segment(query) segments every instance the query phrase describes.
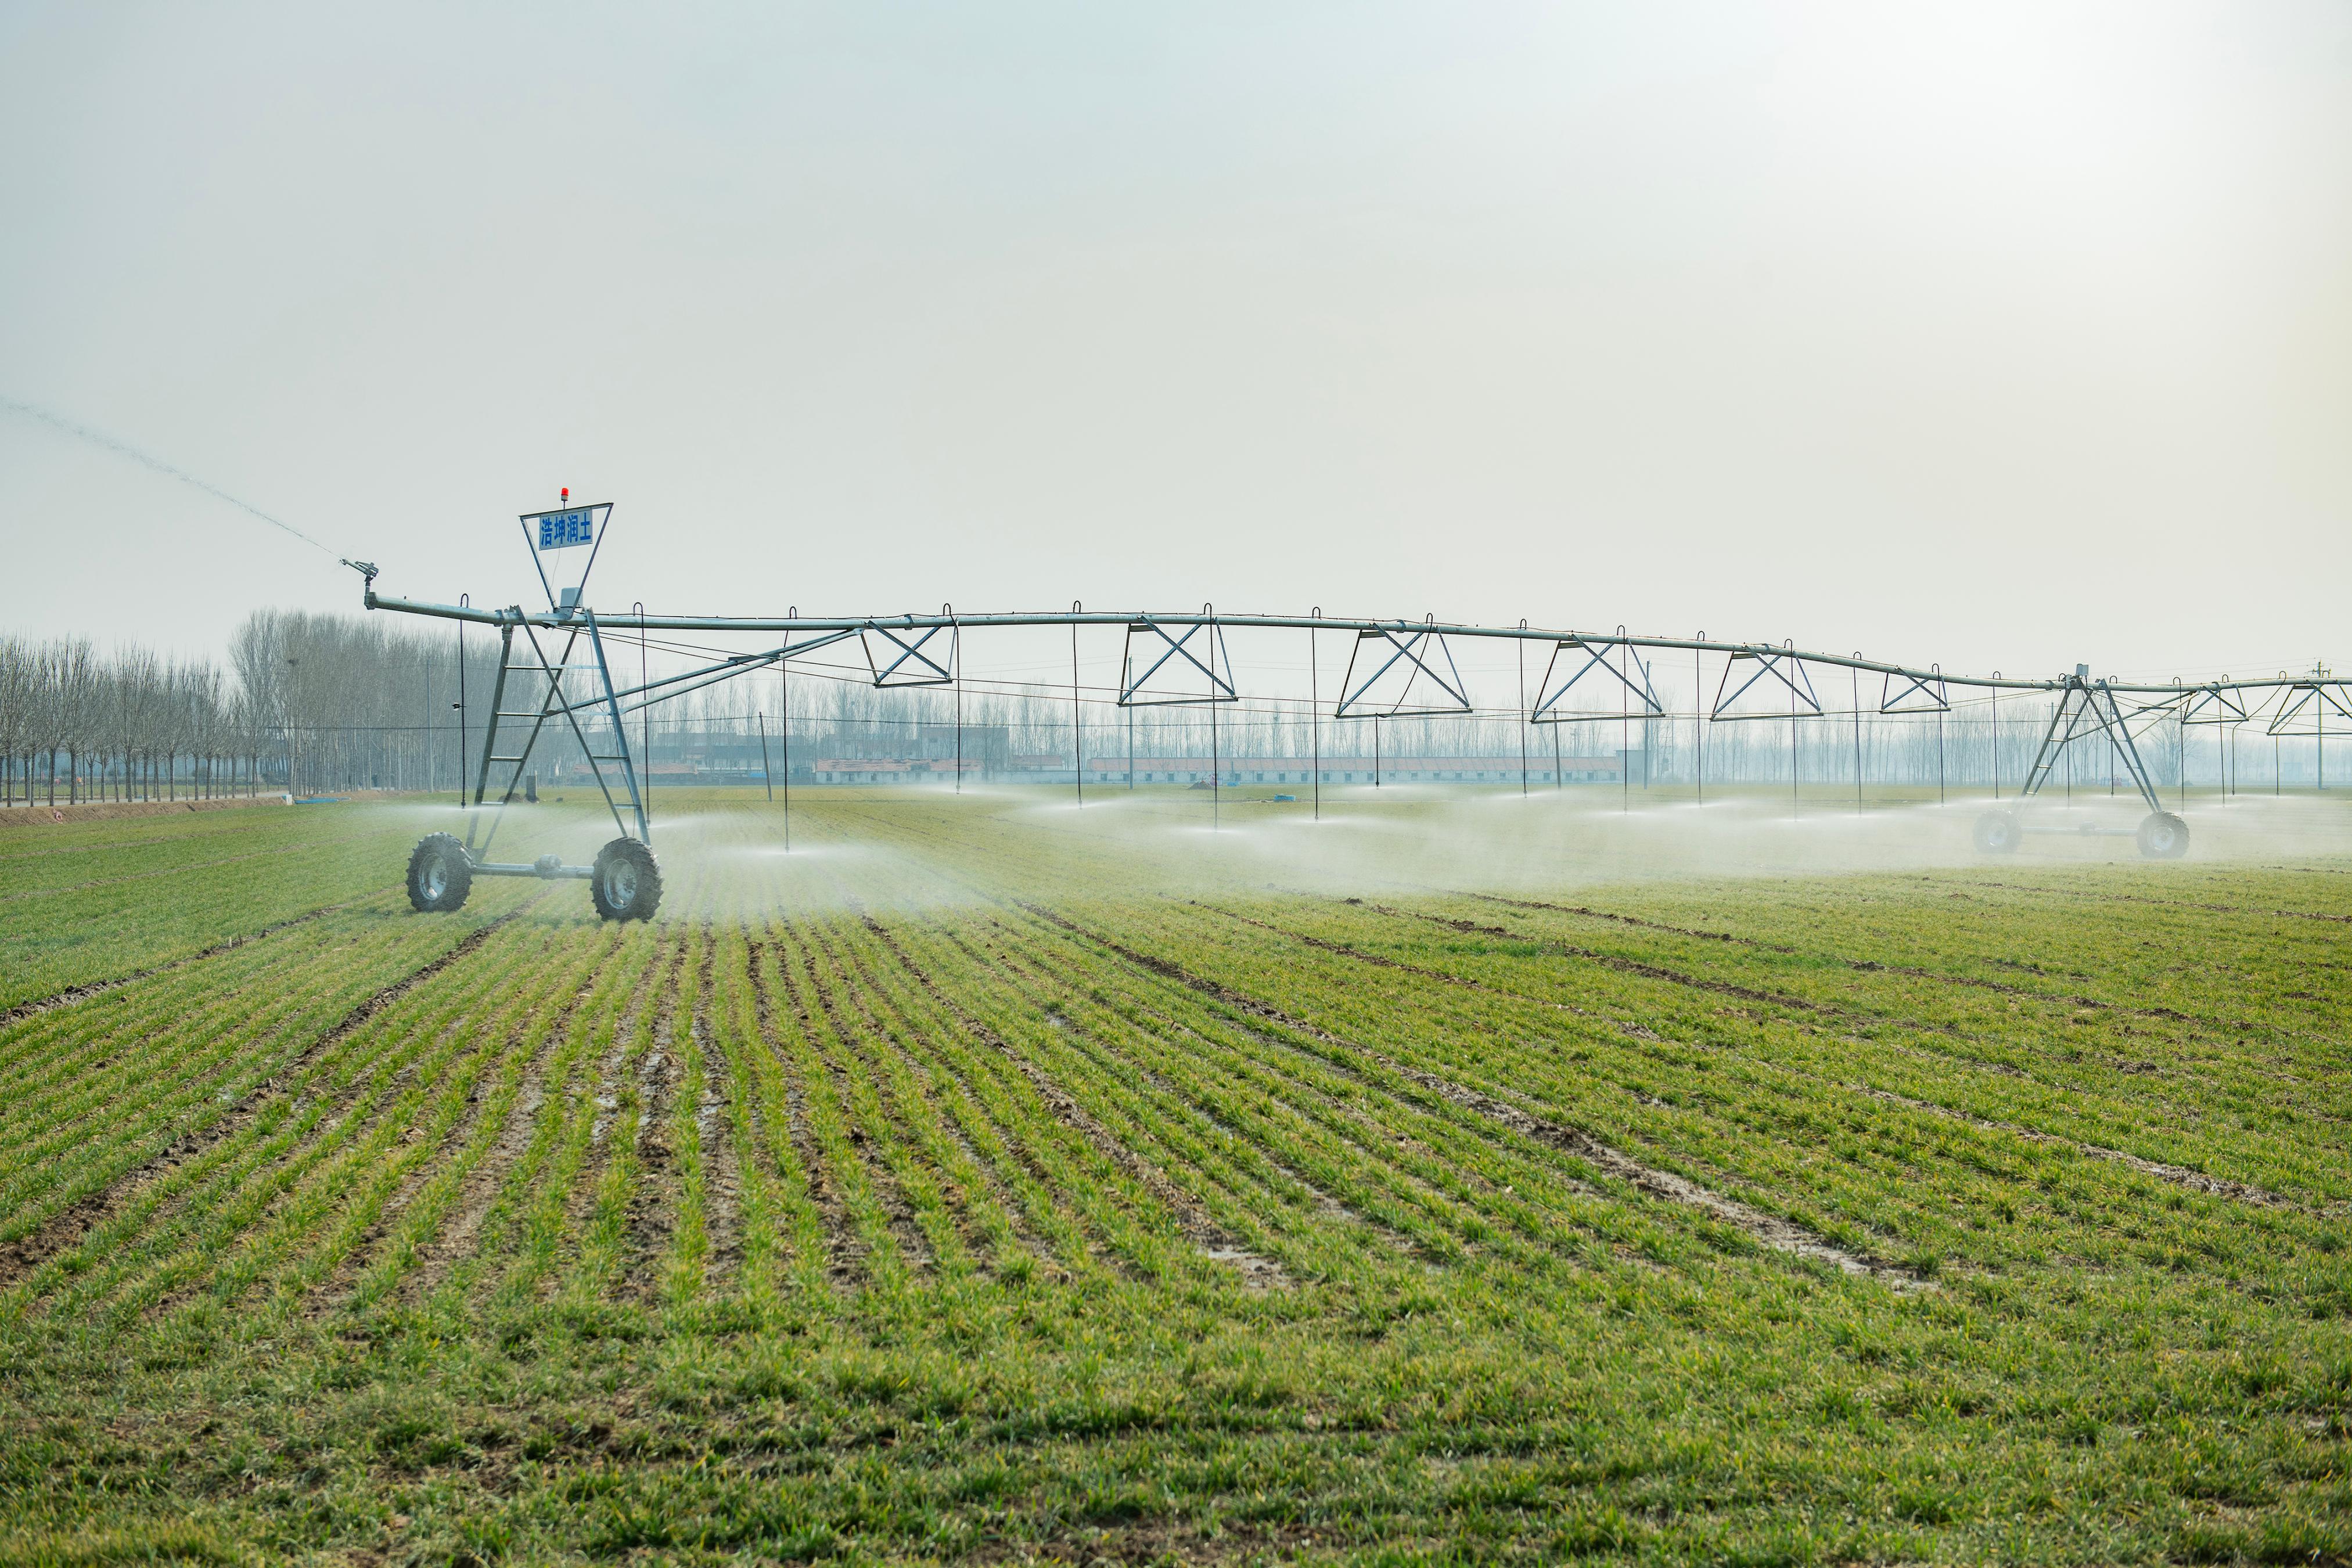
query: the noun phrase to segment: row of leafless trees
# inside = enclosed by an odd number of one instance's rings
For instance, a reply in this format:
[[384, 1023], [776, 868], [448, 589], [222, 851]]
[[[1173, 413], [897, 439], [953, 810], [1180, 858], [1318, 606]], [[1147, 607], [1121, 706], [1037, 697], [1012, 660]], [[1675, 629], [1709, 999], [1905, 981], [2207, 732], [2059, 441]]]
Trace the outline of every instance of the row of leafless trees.
[[[232, 637], [226, 666], [204, 658], [173, 658], [135, 645], [102, 651], [86, 637], [40, 640], [0, 636], [0, 804], [192, 798], [263, 791], [456, 788], [459, 771], [458, 665], [455, 639], [401, 632], [372, 621], [267, 611], [249, 616]], [[467, 653], [485, 698], [497, 663], [496, 639], [482, 637]]]
[[210, 794], [236, 787], [232, 780], [250, 780], [264, 726], [262, 715], [209, 661], [173, 659], [137, 647], [101, 656], [88, 638], [70, 637], [42, 641], [0, 637], [0, 805], [45, 794], [49, 801]]

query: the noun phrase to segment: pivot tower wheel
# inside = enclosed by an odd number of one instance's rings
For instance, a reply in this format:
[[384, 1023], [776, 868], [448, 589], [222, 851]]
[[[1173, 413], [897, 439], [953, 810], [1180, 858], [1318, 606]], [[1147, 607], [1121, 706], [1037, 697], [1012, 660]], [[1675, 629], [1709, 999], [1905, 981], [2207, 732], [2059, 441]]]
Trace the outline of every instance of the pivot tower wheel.
[[657, 862], [649, 847], [639, 840], [625, 837], [609, 841], [598, 853], [590, 879], [592, 898], [598, 913], [606, 920], [650, 920], [658, 906], [662, 892], [662, 880]]
[[407, 873], [407, 892], [414, 909], [421, 912], [453, 912], [464, 906], [469, 895], [473, 866], [463, 841], [447, 833], [434, 833], [421, 840], [412, 853]]
[[2188, 853], [2189, 837], [2187, 823], [2176, 814], [2159, 811], [2151, 814], [2143, 820], [2137, 832], [2136, 838], [2139, 852], [2144, 858], [2175, 859], [2182, 858]]
[[2018, 850], [2022, 835], [2017, 816], [2012, 812], [1997, 810], [1981, 814], [1974, 825], [1973, 837], [1976, 847], [1981, 852], [1989, 854], [2007, 854]]

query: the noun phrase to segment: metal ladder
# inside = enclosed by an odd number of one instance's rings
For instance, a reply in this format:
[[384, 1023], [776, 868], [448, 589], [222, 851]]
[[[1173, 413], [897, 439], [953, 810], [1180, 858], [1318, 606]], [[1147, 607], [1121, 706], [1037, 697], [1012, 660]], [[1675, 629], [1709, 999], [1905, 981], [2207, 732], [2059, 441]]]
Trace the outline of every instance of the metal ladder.
[[[558, 658], [551, 659], [518, 605], [501, 629], [501, 655], [467, 826], [467, 848], [477, 859], [485, 858], [507, 805], [512, 802], [526, 766], [550, 721], [561, 715], [579, 746], [622, 836], [650, 844], [649, 822], [594, 612], [579, 608]], [[509, 710], [502, 706], [510, 674], [541, 677], [546, 685], [534, 710]], [[610, 725], [613, 751], [598, 752], [580, 721], [583, 712], [593, 718], [600, 708]], [[493, 764], [507, 764], [511, 767], [486, 830], [480, 828]], [[530, 723], [517, 752], [501, 753], [497, 747], [502, 722]], [[566, 697], [563, 679], [576, 671], [592, 677], [595, 690], [578, 702]], [[593, 662], [573, 662], [572, 656], [584, 633]], [[531, 657], [518, 660], [514, 633], [521, 629]], [[606, 772], [608, 766], [618, 770], [619, 799]], [[630, 811], [627, 818], [621, 812], [624, 798]]]

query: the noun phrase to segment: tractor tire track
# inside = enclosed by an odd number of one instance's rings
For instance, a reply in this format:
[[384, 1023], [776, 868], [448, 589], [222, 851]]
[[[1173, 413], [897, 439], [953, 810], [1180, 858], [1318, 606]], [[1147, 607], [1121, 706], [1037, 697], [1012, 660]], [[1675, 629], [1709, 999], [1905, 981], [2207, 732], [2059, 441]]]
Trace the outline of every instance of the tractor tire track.
[[1903, 1290], [1933, 1288], [1912, 1273], [1881, 1258], [1847, 1250], [1792, 1221], [1755, 1209], [1673, 1173], [1647, 1166], [1577, 1128], [1545, 1119], [1450, 1079], [1410, 1067], [1371, 1048], [1325, 1031], [1271, 1005], [1165, 960], [1144, 954], [1037, 906], [1023, 904], [1029, 912], [1147, 970], [1232, 1006], [1349, 1050], [1446, 1100], [1583, 1161], [1642, 1191], [1696, 1209], [1738, 1229], [1769, 1249], [1830, 1264], [1844, 1273], [1875, 1279]]
[[2028, 1128], [2021, 1124], [1980, 1117], [1887, 1090], [1863, 1085], [1848, 1085], [1852, 1090], [1870, 1098], [1985, 1131], [2007, 1134], [2035, 1144], [2065, 1148], [2087, 1158], [2121, 1164], [2140, 1173], [2202, 1193], [2261, 1207], [2319, 1214], [2341, 1213], [2345, 1205], [2314, 1206], [2251, 1184], [2212, 1176], [2188, 1167], [2154, 1161], [2121, 1151]]
[[[1885, 1091], [1847, 1084], [1839, 1084], [1834, 1080], [1806, 1073], [1820, 1081], [1864, 1094], [1880, 1100], [1901, 1104], [1926, 1113], [1946, 1117], [1982, 1130], [2011, 1133], [2042, 1144], [2070, 1148], [2089, 1158], [2121, 1163], [2150, 1175], [2214, 1195], [2239, 1200], [2257, 1206], [2309, 1209], [2308, 1205], [2252, 1184], [2207, 1175], [2191, 1168], [2151, 1161], [2116, 1150], [2053, 1133], [2037, 1131], [2019, 1124], [1981, 1119], [1933, 1104]], [[1550, 1003], [1487, 986], [1475, 981], [1453, 977], [1457, 984], [1517, 1000], [1563, 1007], [1567, 1005]], [[1214, 910], [1229, 918], [1262, 927], [1271, 931], [1314, 942], [1316, 939], [1307, 938], [1231, 911]], [[1970, 1065], [2007, 1076], [2025, 1078], [2035, 1082], [2043, 1081], [2003, 1064], [1990, 1063], [1974, 1063]], [[1908, 1051], [1898, 1046], [1890, 1047], [1879, 1041], [1879, 1048], [1891, 1048], [1907, 1055], [1940, 1063], [1947, 1058], [1926, 1056], [1922, 1053]], [[1404, 968], [1415, 973], [1425, 973], [1437, 978], [1437, 971], [1423, 972], [1391, 960], [1386, 962], [1389, 966]], [[1648, 1038], [1659, 1038], [1654, 1032], [1621, 1024], [1630, 1033], [1637, 1032]], [[1380, 954], [1356, 954], [1354, 950], [1343, 950], [1374, 963], [1383, 963]], [[1774, 1063], [1777, 1070], [1795, 1072], [1803, 1070], [1787, 1065]], [[1486, 931], [1508, 935], [1498, 928], [1472, 928]], [[1385, 914], [1402, 914], [1406, 913], [1372, 905]], [[1454, 923], [1432, 916], [1419, 916], [1444, 924]], [[1538, 905], [1547, 909], [1565, 909], [1562, 905]], [[2028, 992], [2027, 995], [2039, 995], [2048, 1001], [2047, 994]], [[2161, 1016], [2178, 1018], [2180, 1015], [2165, 1013]], [[1743, 939], [1725, 937], [1720, 940], [1738, 942]], [[1583, 1013], [1581, 1009], [1568, 1008], [1573, 1012]], [[1747, 1052], [1733, 1053], [1747, 1058]], [[2334, 1117], [2323, 1117], [2324, 1120], [2336, 1121]], [[1338, 950], [1338, 944], [1316, 944], [1329, 945]], [[1605, 915], [1601, 918], [1620, 918]], [[1206, 910], [1213, 906], [1201, 905]], [[1720, 1050], [1723, 1047], [1712, 1047]]]
[[[1520, 909], [1562, 913], [1701, 940], [1739, 945], [1757, 951], [1838, 965], [1853, 973], [1895, 974], [2079, 1009], [2114, 1011], [2131, 1016], [2168, 1022], [2205, 1023], [2215, 1028], [2246, 1030], [2252, 1026], [2226, 1020], [2200, 1020], [2173, 1009], [2139, 1007], [2084, 995], [2049, 992], [1975, 976], [1961, 975], [1914, 966], [1852, 959], [1730, 933], [1682, 927], [1612, 911], [1542, 901], [1447, 889], [1451, 896]], [[1509, 933], [1521, 940], [1530, 940], [1522, 933]], [[2029, 965], [2021, 965], [2034, 973], [2043, 973]]]

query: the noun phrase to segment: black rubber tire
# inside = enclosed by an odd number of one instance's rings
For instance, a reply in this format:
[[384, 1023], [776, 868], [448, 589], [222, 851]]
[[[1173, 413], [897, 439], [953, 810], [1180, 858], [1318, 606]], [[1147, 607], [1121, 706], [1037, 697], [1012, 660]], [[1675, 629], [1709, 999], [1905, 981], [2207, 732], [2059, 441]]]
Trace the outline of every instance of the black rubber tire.
[[623, 837], [610, 841], [598, 852], [591, 879], [592, 899], [600, 916], [608, 920], [650, 920], [660, 903], [663, 888], [658, 864], [648, 846], [634, 838]]
[[1979, 816], [1975, 824], [1973, 833], [1974, 843], [1979, 852], [1987, 854], [2005, 854], [2016, 852], [2023, 836], [2014, 813], [2005, 811], [1989, 811]]
[[462, 908], [469, 897], [472, 866], [463, 841], [448, 833], [436, 833], [424, 837], [413, 850], [407, 871], [407, 891], [413, 908], [419, 912], [453, 912]]
[[2150, 858], [2179, 859], [2185, 857], [2189, 848], [2189, 837], [2188, 826], [2182, 818], [2174, 813], [2159, 811], [2149, 815], [2139, 826], [2135, 838], [2141, 857]]

